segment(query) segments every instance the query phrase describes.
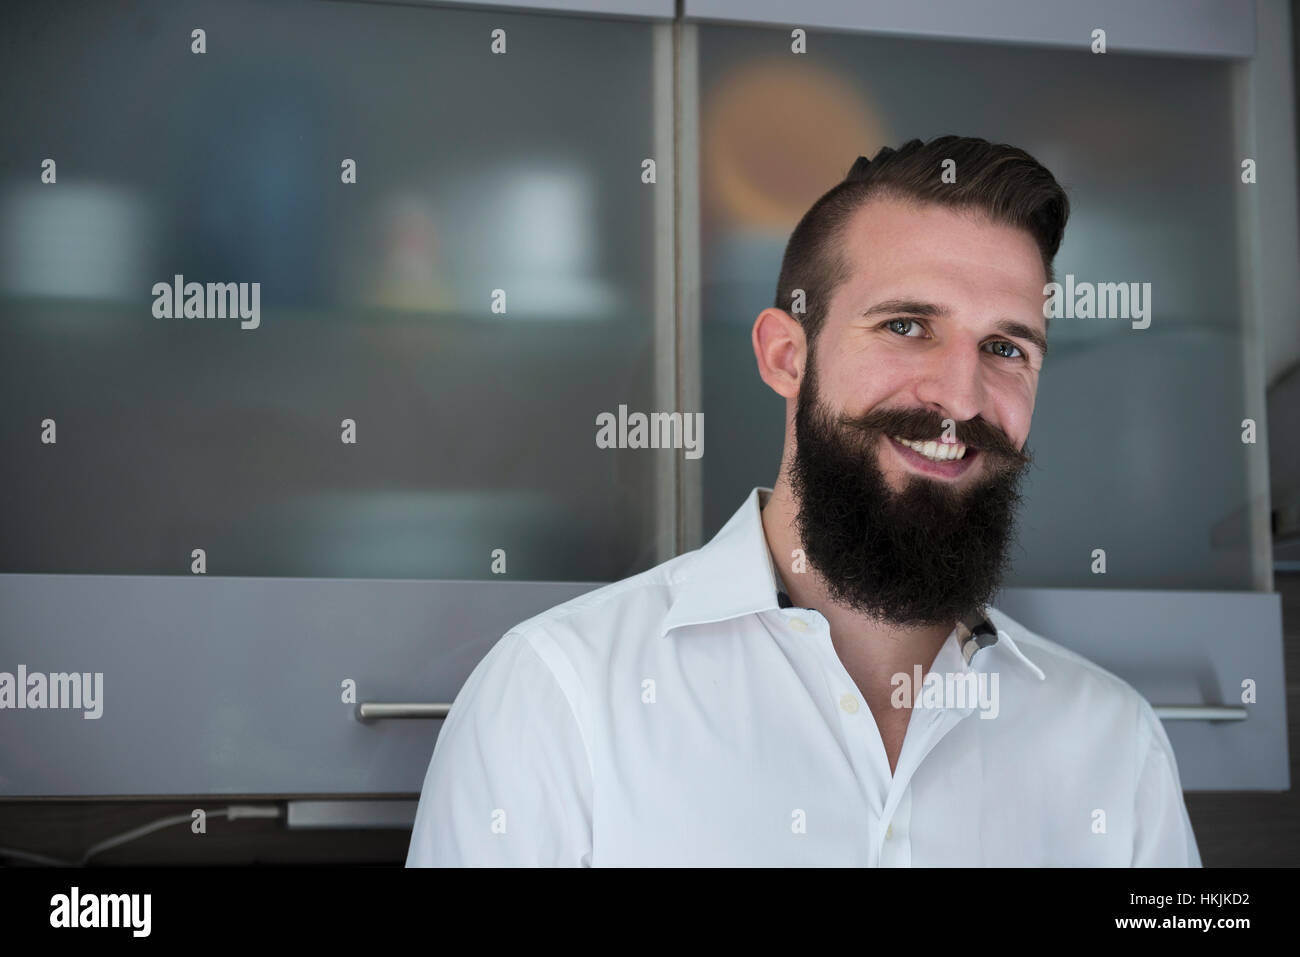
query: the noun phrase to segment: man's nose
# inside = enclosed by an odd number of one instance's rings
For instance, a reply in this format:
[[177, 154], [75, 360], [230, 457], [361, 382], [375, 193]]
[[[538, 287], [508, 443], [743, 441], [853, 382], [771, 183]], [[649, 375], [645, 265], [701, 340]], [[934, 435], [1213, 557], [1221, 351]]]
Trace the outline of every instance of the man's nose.
[[982, 411], [986, 400], [985, 367], [977, 348], [965, 342], [946, 344], [927, 355], [913, 390], [918, 400], [944, 417], [958, 422], [969, 421]]

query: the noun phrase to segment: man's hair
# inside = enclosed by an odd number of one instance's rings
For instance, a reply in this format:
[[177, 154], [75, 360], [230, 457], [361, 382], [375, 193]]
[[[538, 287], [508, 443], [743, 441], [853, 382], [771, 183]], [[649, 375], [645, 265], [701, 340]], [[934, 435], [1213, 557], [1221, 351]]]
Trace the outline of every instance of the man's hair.
[[[983, 212], [993, 222], [1026, 230], [1038, 244], [1048, 282], [1055, 281], [1052, 263], [1060, 245], [1070, 210], [1067, 196], [1050, 172], [1025, 151], [1005, 144], [993, 144], [983, 139], [948, 135], [925, 142], [913, 138], [896, 150], [883, 146], [871, 160], [860, 155], [843, 181], [821, 196], [803, 216], [788, 241], [777, 286], [775, 308], [790, 311], [795, 288], [805, 291], [807, 310], [800, 318], [810, 348], [822, 328], [834, 290], [851, 275], [851, 267], [842, 250], [841, 239], [847, 223], [869, 198], [884, 197]], [[943, 182], [944, 160], [954, 160], [956, 183]]]

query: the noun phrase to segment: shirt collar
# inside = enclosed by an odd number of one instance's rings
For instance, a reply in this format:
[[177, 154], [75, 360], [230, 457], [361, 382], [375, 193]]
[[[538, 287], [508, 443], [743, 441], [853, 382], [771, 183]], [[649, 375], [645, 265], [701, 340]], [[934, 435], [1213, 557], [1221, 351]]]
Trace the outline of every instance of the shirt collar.
[[[707, 544], [688, 555], [679, 565], [672, 581], [677, 593], [662, 626], [664, 636], [679, 627], [723, 621], [745, 615], [793, 606], [773, 561], [762, 526], [761, 510], [772, 490], [761, 486], [753, 488], [739, 509]], [[999, 630], [990, 619], [987, 607], [968, 612], [955, 626], [955, 637], [966, 667], [972, 667], [978, 651], [1001, 643], [1042, 680], [1046, 675], [1023, 654], [1007, 632]]]
[[760, 493], [772, 490], [755, 486], [741, 506], [707, 544], [691, 553], [679, 564], [673, 581], [675, 598], [662, 626], [665, 635], [675, 628], [691, 625], [728, 620], [740, 616], [778, 608], [777, 591], [769, 550], [762, 527]]

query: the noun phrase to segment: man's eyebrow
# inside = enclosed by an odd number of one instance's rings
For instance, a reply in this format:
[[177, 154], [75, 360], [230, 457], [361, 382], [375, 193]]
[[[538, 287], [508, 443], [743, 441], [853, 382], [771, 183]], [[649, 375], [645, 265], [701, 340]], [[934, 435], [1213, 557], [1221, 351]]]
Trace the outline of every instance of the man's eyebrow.
[[878, 303], [864, 311], [861, 315], [868, 317], [887, 314], [904, 313], [926, 317], [946, 317], [949, 313], [946, 307], [936, 304], [917, 300], [899, 299], [890, 299]]
[[[951, 312], [945, 307], [936, 303], [907, 299], [889, 299], [876, 304], [865, 310], [861, 315], [867, 317], [904, 314], [927, 318], [947, 318]], [[1047, 339], [1039, 330], [1020, 322], [1003, 318], [996, 323], [996, 329], [999, 333], [1012, 337], [1022, 338], [1035, 346], [1039, 351], [1041, 357], [1045, 358], [1048, 351]]]

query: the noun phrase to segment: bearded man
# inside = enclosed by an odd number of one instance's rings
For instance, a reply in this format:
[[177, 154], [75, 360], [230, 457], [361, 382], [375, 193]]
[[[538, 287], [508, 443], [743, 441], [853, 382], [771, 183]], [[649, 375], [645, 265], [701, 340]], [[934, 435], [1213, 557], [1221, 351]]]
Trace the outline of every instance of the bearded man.
[[1070, 210], [1066, 195], [1049, 171], [1021, 149], [952, 135], [857, 159], [846, 177], [806, 212], [789, 239], [773, 306], [758, 314], [751, 335], [759, 376], [786, 401], [784, 454], [774, 487], [754, 487], [736, 513], [706, 546], [541, 613], [508, 631], [470, 675], [440, 732], [422, 791], [407, 865], [1201, 866], [1171, 746], [1151, 706], [1124, 681], [989, 606], [1005, 574], [1036, 392], [1047, 351], [1045, 292]]

